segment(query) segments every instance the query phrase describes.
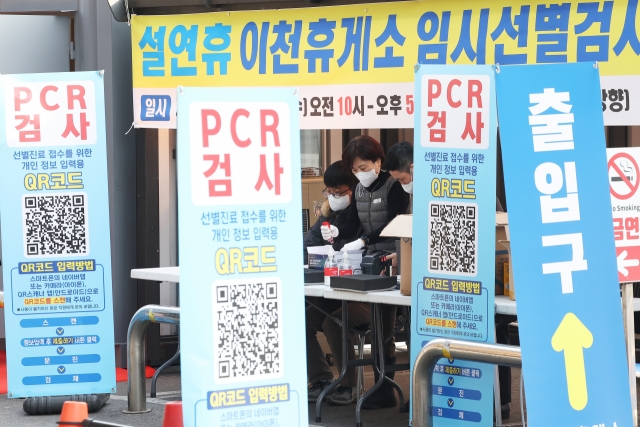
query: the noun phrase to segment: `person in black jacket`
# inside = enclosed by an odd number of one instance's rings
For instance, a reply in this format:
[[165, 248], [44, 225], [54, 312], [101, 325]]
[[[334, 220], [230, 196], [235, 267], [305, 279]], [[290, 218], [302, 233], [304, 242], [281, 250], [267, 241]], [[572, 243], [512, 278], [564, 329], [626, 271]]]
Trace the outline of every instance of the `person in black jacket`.
[[[326, 222], [332, 225], [339, 226], [345, 223], [349, 210], [352, 198], [353, 190], [358, 181], [351, 171], [343, 167], [343, 162], [340, 160], [329, 166], [325, 172], [323, 180], [326, 187], [322, 194], [328, 199], [323, 203], [321, 210], [321, 215], [312, 227], [309, 229], [304, 238], [303, 244], [304, 258], [306, 264], [308, 261], [308, 255], [307, 248], [315, 246], [323, 246], [329, 243], [322, 238], [321, 228], [322, 224]], [[347, 233], [339, 238], [334, 239], [333, 248], [337, 251], [341, 250], [345, 243], [349, 242], [356, 237], [356, 232], [349, 235]]]

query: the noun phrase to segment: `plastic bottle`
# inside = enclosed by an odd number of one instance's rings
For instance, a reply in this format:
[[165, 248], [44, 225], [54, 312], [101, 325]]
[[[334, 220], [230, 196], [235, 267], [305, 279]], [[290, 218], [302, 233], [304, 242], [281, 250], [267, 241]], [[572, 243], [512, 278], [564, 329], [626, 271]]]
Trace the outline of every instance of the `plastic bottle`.
[[339, 272], [338, 269], [338, 265], [335, 259], [335, 251], [332, 249], [330, 249], [327, 260], [325, 261], [324, 268], [324, 282], [326, 286], [330, 286], [330, 277], [334, 276], [338, 276]]
[[342, 258], [338, 264], [338, 274], [341, 276], [349, 276], [353, 275], [353, 268], [351, 260], [349, 260], [347, 252], [343, 247], [342, 254]]

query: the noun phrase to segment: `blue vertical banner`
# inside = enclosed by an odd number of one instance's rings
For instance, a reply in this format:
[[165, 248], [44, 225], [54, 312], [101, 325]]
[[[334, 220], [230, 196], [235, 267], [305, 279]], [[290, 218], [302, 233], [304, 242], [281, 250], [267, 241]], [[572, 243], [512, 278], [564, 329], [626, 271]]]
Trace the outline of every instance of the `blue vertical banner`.
[[9, 397], [22, 397], [115, 392], [115, 371], [109, 210], [103, 72], [66, 73], [0, 76], [0, 211], [2, 234], [8, 385]]
[[[424, 345], [434, 338], [450, 338], [486, 342], [494, 341], [494, 320], [496, 136], [496, 109], [493, 70], [488, 66], [430, 66], [422, 65], [415, 74], [416, 102], [414, 164], [413, 276], [412, 307], [413, 318], [411, 360], [415, 359]], [[437, 365], [433, 377], [433, 413], [435, 426], [463, 426], [471, 424], [492, 427], [494, 367], [489, 365], [443, 358]]]
[[302, 242], [300, 151], [297, 90], [290, 88], [268, 89], [178, 88], [178, 111], [179, 254], [181, 267], [181, 362], [185, 427], [234, 427], [242, 423], [257, 425], [307, 427], [308, 417], [305, 346], [300, 344], [304, 335], [304, 307], [303, 262], [299, 247], [291, 242]]
[[529, 422], [532, 427], [559, 425], [622, 427], [633, 426], [618, 280], [599, 77], [596, 63], [576, 63], [572, 64], [500, 67], [496, 75], [500, 128], [508, 207], [512, 254], [512, 266], [517, 294], [518, 317]]

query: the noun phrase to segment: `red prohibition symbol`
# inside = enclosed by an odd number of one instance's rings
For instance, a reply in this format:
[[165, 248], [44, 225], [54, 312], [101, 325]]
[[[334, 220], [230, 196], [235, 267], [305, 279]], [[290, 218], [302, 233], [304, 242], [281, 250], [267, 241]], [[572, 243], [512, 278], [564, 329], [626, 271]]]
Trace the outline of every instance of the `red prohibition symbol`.
[[[626, 153], [618, 153], [611, 158], [608, 163], [608, 167], [613, 170], [622, 182], [626, 184], [630, 191], [626, 194], [621, 194], [615, 191], [610, 183], [610, 191], [613, 196], [620, 200], [625, 200], [631, 198], [636, 192], [640, 184], [638, 177], [639, 168], [637, 163], [633, 157]], [[626, 173], [622, 171], [615, 161], [621, 158], [630, 161], [634, 167], [634, 171], [636, 175], [635, 182], [631, 182]]]

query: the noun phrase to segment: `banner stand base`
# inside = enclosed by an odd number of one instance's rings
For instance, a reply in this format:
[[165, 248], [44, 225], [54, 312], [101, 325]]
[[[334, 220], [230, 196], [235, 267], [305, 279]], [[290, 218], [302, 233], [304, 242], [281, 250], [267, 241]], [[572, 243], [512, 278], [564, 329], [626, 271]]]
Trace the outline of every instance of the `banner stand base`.
[[104, 394], [90, 394], [74, 395], [52, 396], [30, 397], [26, 399], [23, 404], [23, 410], [30, 415], [48, 415], [61, 413], [64, 402], [69, 401], [85, 402], [88, 406], [89, 414], [98, 410], [110, 399], [110, 394], [106, 393]]

